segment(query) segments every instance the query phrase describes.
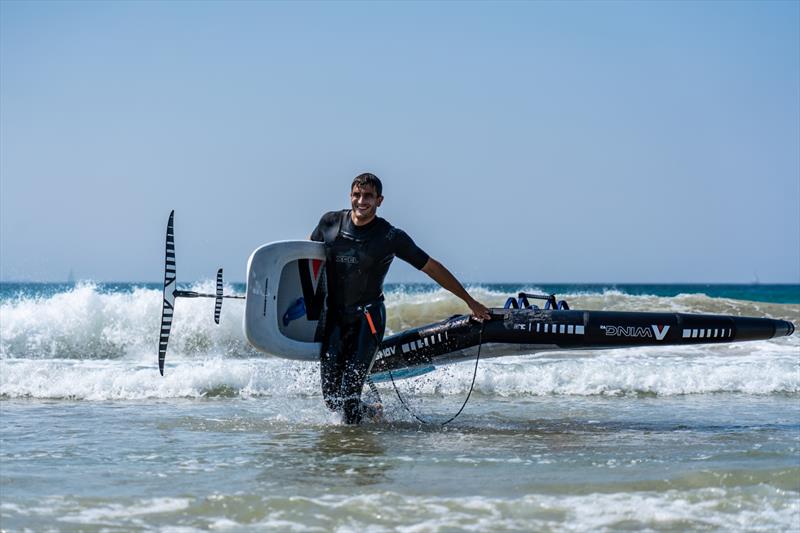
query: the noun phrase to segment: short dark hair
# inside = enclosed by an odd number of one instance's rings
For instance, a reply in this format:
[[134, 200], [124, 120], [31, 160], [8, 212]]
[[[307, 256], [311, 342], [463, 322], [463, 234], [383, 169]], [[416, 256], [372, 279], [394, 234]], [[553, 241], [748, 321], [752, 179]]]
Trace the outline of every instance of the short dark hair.
[[374, 187], [377, 196], [382, 196], [382, 184], [379, 178], [375, 175], [371, 173], [363, 173], [355, 177], [351, 185], [351, 192], [357, 185], [360, 189], [367, 185]]

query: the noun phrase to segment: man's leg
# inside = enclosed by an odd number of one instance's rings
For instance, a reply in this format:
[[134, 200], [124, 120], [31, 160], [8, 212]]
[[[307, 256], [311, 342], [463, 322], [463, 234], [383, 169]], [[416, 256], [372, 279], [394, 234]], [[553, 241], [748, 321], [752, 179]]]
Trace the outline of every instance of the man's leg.
[[321, 353], [320, 366], [321, 383], [324, 400], [328, 408], [334, 411], [339, 411], [343, 408], [340, 393], [342, 378], [344, 370], [344, 356], [342, 350], [342, 331], [340, 325], [334, 325], [329, 332]]
[[355, 350], [345, 363], [341, 382], [340, 395], [342, 402], [345, 424], [357, 424], [361, 422], [362, 412], [361, 392], [372, 365], [378, 347], [383, 337], [385, 326], [385, 307], [381, 305], [373, 308], [371, 316], [377, 332], [373, 334], [365, 317], [361, 320], [360, 328], [357, 334], [357, 342]]

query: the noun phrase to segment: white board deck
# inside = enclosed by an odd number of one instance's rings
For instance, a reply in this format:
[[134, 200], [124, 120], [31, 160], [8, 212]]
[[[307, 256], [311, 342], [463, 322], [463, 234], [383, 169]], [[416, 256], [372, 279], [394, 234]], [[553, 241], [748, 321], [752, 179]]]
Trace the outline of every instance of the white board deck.
[[261, 246], [252, 253], [248, 261], [246, 298], [243, 326], [245, 336], [250, 344], [257, 349], [268, 354], [289, 359], [315, 361], [319, 359], [321, 334], [324, 324], [326, 288], [325, 275], [325, 252], [323, 243], [311, 241], [279, 241]]

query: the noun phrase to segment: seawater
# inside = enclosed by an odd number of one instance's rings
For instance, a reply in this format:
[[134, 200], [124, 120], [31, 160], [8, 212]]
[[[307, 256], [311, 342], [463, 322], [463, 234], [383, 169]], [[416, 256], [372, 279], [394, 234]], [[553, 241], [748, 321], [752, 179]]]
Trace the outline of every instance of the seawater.
[[[447, 427], [420, 424], [400, 405], [390, 383], [378, 385], [387, 411], [384, 422], [348, 428], [324, 408], [319, 390], [317, 365], [262, 357], [248, 346], [241, 335], [242, 303], [225, 301], [220, 326], [214, 325], [212, 300], [179, 300], [164, 378], [158, 374], [156, 356], [161, 296], [158, 284], [5, 284], [0, 284], [0, 529], [11, 531], [438, 531], [625, 530], [798, 531], [800, 520], [800, 336], [740, 344], [561, 353], [480, 361], [472, 398], [461, 416]], [[500, 285], [485, 283], [469, 288], [486, 305], [499, 306], [515, 292], [555, 292], [574, 308], [712, 313], [783, 318], [800, 325], [800, 285]], [[469, 390], [475, 364], [467, 362], [397, 383], [414, 412], [434, 422], [453, 415]], [[467, 310], [455, 297], [426, 285], [387, 286], [388, 327], [392, 331], [422, 325]], [[209, 292], [213, 284], [204, 281], [183, 288]], [[225, 290], [242, 293], [244, 287], [234, 284]]]

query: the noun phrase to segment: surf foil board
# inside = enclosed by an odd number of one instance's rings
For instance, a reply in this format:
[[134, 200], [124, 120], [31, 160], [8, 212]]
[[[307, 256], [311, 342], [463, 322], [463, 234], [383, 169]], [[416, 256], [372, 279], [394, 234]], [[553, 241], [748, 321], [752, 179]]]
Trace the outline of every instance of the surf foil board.
[[245, 308], [243, 327], [246, 338], [251, 345], [260, 351], [283, 358], [301, 360], [318, 361], [326, 312], [325, 303], [326, 297], [325, 252], [323, 243], [311, 241], [280, 241], [263, 245], [255, 250], [248, 259]]
[[[384, 338], [371, 371], [374, 381], [407, 377], [430, 371], [436, 367], [477, 357], [476, 346], [482, 358], [532, 354], [545, 351], [605, 349], [661, 345], [687, 345], [761, 340], [792, 335], [795, 328], [793, 323], [778, 319], [665, 312], [628, 312], [593, 310], [571, 310], [565, 301], [557, 301], [555, 296], [519, 293], [517, 299], [509, 297], [504, 307], [490, 309], [492, 318], [480, 324], [468, 315], [457, 315], [443, 321], [400, 332]], [[214, 321], [219, 323], [223, 299], [245, 299], [243, 329], [248, 342], [259, 351], [282, 358], [318, 362], [326, 319], [326, 274], [324, 244], [311, 241], [281, 241], [262, 245], [251, 254], [247, 266], [246, 296], [223, 294], [222, 268], [217, 271], [215, 294], [209, 294], [177, 289], [173, 213], [169, 217], [166, 236], [162, 318], [158, 349], [159, 370], [163, 376], [167, 347], [177, 298], [215, 298]], [[545, 300], [543, 310], [528, 300]]]

